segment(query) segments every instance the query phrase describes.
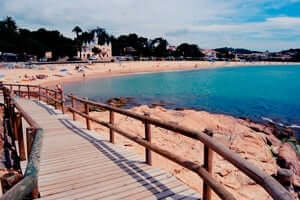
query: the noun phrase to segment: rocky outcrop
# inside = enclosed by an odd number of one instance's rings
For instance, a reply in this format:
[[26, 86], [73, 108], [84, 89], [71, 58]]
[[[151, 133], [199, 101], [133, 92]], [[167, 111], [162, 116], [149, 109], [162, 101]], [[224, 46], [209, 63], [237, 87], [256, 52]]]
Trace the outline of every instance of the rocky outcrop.
[[108, 100], [107, 103], [112, 106], [119, 107], [123, 107], [130, 103], [132, 103], [134, 99], [130, 97], [125, 97], [127, 98], [121, 97], [117, 98], [113, 98]]
[[281, 146], [278, 153], [278, 162], [280, 166], [284, 168], [289, 169], [293, 172], [292, 183], [295, 187], [300, 188], [300, 159], [295, 150], [292, 144], [288, 143], [285, 143], [281, 145]]

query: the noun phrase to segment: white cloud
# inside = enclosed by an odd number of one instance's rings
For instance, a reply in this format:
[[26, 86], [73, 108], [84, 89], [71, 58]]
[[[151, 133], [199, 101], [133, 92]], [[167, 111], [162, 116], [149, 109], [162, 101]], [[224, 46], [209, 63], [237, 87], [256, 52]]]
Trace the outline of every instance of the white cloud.
[[[260, 40], [276, 41], [276, 37], [281, 37], [278, 41], [277, 46], [269, 41], [270, 48], [277, 49], [282, 47], [278, 45], [287, 44], [286, 48], [291, 47], [290, 41], [282, 40], [282, 38], [288, 38], [298, 34], [299, 28], [300, 18], [282, 17], [270, 17], [263, 21], [259, 22], [245, 22], [246, 18], [262, 14], [262, 6], [275, 7], [281, 7], [288, 3], [295, 3], [300, 0], [275, 1], [269, 0], [262, 1], [260, 0], [217, 0], [213, 1], [209, 0], [190, 0], [186, 1], [178, 0], [147, 0], [112, 0], [108, 1], [100, 0], [0, 0], [0, 8], [2, 17], [9, 16], [13, 16], [19, 25], [31, 28], [45, 27], [52, 29], [58, 29], [69, 36], [74, 36], [71, 32], [72, 28], [76, 25], [80, 25], [83, 29], [88, 29], [97, 26], [104, 27], [111, 33], [116, 35], [134, 32], [149, 37], [157, 37], [162, 36], [167, 38], [171, 42], [176, 44], [183, 41], [191, 42], [208, 47], [226, 46], [225, 45], [251, 47], [260, 49], [265, 47]], [[300, 43], [294, 42], [292, 46]]]

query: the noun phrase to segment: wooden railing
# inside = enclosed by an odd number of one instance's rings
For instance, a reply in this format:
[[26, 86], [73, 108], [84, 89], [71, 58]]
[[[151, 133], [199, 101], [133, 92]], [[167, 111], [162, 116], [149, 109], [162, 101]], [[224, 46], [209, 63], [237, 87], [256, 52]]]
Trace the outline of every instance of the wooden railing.
[[[288, 191], [273, 178], [241, 157], [213, 138], [213, 131], [208, 131], [202, 132], [193, 130], [186, 127], [176, 125], [152, 118], [148, 115], [142, 115], [125, 110], [75, 96], [71, 94], [67, 96], [71, 99], [71, 105], [66, 107], [73, 114], [73, 120], [76, 120], [76, 113], [82, 117], [85, 118], [87, 129], [92, 129], [91, 125], [91, 121], [109, 128], [110, 138], [110, 142], [114, 143], [115, 139], [114, 135], [117, 133], [145, 147], [146, 154], [146, 161], [150, 166], [152, 163], [152, 158], [151, 153], [154, 152], [198, 174], [203, 180], [203, 200], [211, 199], [211, 189], [222, 199], [230, 200], [235, 199], [233, 195], [226, 190], [212, 175], [213, 153], [214, 152], [219, 154], [262, 187], [276, 200], [291, 200], [293, 199]], [[33, 197], [38, 197], [37, 179], [39, 168], [39, 162], [40, 150], [42, 142], [42, 130], [24, 111], [17, 103], [14, 99], [13, 93], [21, 97], [37, 98], [55, 106], [57, 109], [59, 105], [64, 113], [64, 96], [62, 91], [54, 90], [39, 86], [30, 85], [4, 84], [4, 89], [5, 99], [10, 99], [5, 101], [6, 106], [13, 105], [23, 117], [31, 126], [27, 133], [27, 141], [29, 141], [28, 149], [31, 149], [27, 167], [24, 175], [24, 179], [3, 195], [2, 199], [21, 199], [31, 192]], [[175, 132], [192, 139], [198, 140], [204, 144], [204, 164], [200, 165], [179, 156], [167, 150], [164, 150], [151, 142], [151, 126], [155, 126]], [[116, 113], [130, 117], [143, 122], [145, 126], [145, 138], [138, 137], [126, 132], [114, 124], [114, 113]], [[90, 106], [100, 108], [109, 111], [109, 118], [108, 122], [97, 119], [89, 115]], [[76, 102], [84, 103], [84, 111], [76, 110]], [[10, 116], [18, 116], [12, 114]]]
[[26, 169], [24, 174], [22, 180], [15, 185], [2, 196], [1, 199], [6, 200], [14, 200], [28, 198], [38, 198], [39, 196], [38, 188], [37, 183], [39, 170], [41, 147], [42, 147], [43, 131], [39, 126], [23, 109], [16, 101], [12, 91], [7, 87], [2, 87], [2, 84], [0, 83], [3, 92], [4, 104], [5, 108], [12, 132], [14, 140], [13, 143], [18, 141], [19, 153], [19, 160], [26, 160], [24, 141], [23, 134], [22, 118], [28, 123], [30, 127], [26, 128], [26, 133], [27, 155], [28, 161]]
[[[182, 126], [176, 125], [156, 119], [152, 118], [148, 115], [143, 115], [97, 102], [92, 101], [69, 94], [68, 97], [71, 99], [72, 105], [67, 107], [72, 113], [73, 116], [73, 120], [76, 120], [76, 113], [86, 120], [87, 129], [91, 129], [90, 120], [105, 127], [109, 128], [110, 138], [110, 142], [114, 143], [114, 134], [115, 132], [145, 147], [146, 149], [146, 162], [151, 165], [152, 161], [151, 151], [152, 151], [198, 174], [204, 180], [203, 189], [203, 199], [206, 200], [211, 199], [211, 193], [210, 188], [222, 199], [235, 199], [232, 194], [225, 190], [225, 188], [221, 185], [212, 176], [213, 152], [217, 153], [228, 161], [253, 180], [262, 187], [276, 200], [291, 200], [293, 199], [290, 193], [278, 182], [272, 177], [241, 157], [236, 153], [232, 151], [212, 137], [214, 132], [207, 130], [204, 132], [196, 131]], [[168, 150], [164, 150], [151, 142], [151, 125], [173, 131], [189, 138], [201, 141], [204, 145], [204, 164], [202, 165], [192, 162], [175, 154]], [[114, 113], [116, 113], [130, 117], [143, 122], [145, 126], [145, 138], [135, 136], [121, 129], [114, 124]], [[109, 111], [109, 121], [107, 122], [89, 116], [89, 107], [92, 106]], [[76, 102], [84, 103], [84, 113], [76, 108]]]
[[65, 109], [64, 108], [65, 100], [63, 90], [51, 89], [44, 87], [35, 85], [15, 84], [4, 84], [4, 86], [9, 88], [13, 93], [21, 97], [26, 97], [30, 99], [31, 97], [35, 97], [46, 102], [47, 103], [53, 105], [57, 109], [59, 106], [64, 114]]

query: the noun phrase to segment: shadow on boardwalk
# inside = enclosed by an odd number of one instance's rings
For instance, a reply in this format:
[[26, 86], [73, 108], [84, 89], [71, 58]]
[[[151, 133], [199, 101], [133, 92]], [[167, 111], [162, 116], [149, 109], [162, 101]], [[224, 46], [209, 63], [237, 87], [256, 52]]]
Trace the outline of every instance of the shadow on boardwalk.
[[[140, 185], [144, 187], [159, 199], [164, 199], [162, 198], [168, 197], [168, 199], [183, 199], [187, 198], [192, 200], [199, 199], [189, 196], [181, 195], [176, 193], [184, 192], [190, 188], [185, 187], [181, 190], [177, 192], [174, 192], [169, 188], [154, 177], [153, 177], [137, 165], [136, 163], [142, 161], [131, 161], [121, 154], [112, 148], [108, 145], [108, 141], [100, 140], [86, 133], [87, 130], [80, 128], [73, 124], [71, 120], [65, 119], [60, 119], [61, 123], [73, 132], [91, 143], [97, 149], [104, 155], [112, 161], [121, 169], [137, 181]], [[124, 164], [124, 162], [129, 163], [128, 165]]]
[[[160, 182], [166, 178], [157, 178], [160, 176], [166, 175], [167, 179], [171, 177], [171, 175], [163, 171], [158, 172], [155, 176], [150, 174], [141, 167], [142, 161], [136, 161], [140, 159], [132, 159], [132, 157], [137, 157], [133, 154], [128, 157], [118, 152], [116, 148], [113, 148], [113, 145], [106, 140], [96, 138], [89, 134], [87, 129], [81, 128], [78, 126], [71, 120], [66, 118], [62, 115], [60, 111], [56, 110], [52, 107], [38, 101], [34, 101], [37, 105], [43, 108], [51, 115], [57, 115], [57, 119], [68, 129], [82, 138], [91, 143], [94, 147], [123, 171], [136, 181], [140, 185], [139, 189], [143, 188], [153, 194], [156, 199], [164, 199], [166, 198], [175, 200], [176, 199], [188, 199], [192, 200], [199, 199], [191, 196], [198, 196], [195, 191], [193, 191], [182, 183], [174, 179], [168, 182], [174, 182], [174, 180], [178, 182], [170, 189], [167, 184], [162, 182]], [[189, 195], [183, 195], [187, 190]], [[176, 191], [172, 190], [176, 189]]]

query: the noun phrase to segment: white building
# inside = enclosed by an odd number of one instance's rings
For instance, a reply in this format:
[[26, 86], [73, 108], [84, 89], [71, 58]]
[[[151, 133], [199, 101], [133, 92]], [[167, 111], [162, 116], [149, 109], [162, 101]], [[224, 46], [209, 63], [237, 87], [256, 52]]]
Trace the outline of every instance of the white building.
[[[98, 38], [95, 32], [94, 37], [94, 38], [91, 42], [87, 43], [84, 43], [82, 46], [81, 52], [79, 51], [77, 52], [77, 56], [83, 60], [88, 60], [89, 58], [93, 58], [99, 60], [105, 60], [109, 61], [112, 60], [112, 48], [111, 43], [106, 43], [103, 45], [99, 45], [98, 42]], [[100, 51], [100, 53], [96, 54], [93, 51], [94, 48], [98, 48]]]
[[209, 59], [217, 59], [217, 51], [216, 51], [212, 49], [201, 49], [201, 52]]

